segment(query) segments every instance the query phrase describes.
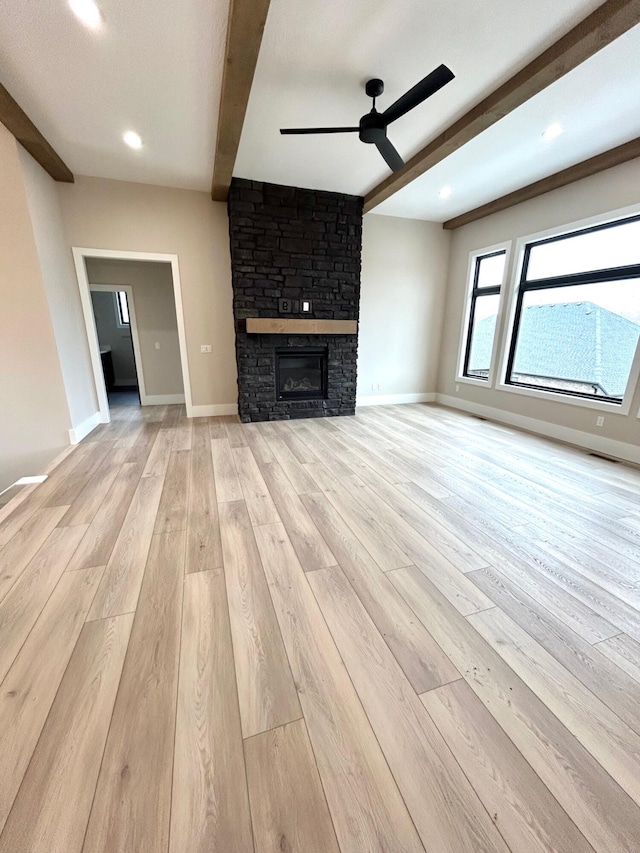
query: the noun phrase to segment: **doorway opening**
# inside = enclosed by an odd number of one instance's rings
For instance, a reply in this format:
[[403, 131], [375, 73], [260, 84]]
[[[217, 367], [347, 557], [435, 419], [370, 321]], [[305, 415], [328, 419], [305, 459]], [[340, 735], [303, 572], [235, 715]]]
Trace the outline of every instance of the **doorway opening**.
[[73, 252], [89, 346], [101, 422], [107, 423], [111, 420], [110, 407], [185, 404], [187, 416], [193, 416], [177, 255], [75, 248]]
[[103, 377], [110, 410], [115, 406], [141, 406], [141, 401], [138, 371], [142, 364], [133, 295], [133, 287], [125, 285], [100, 285], [90, 284], [91, 300], [99, 347]]

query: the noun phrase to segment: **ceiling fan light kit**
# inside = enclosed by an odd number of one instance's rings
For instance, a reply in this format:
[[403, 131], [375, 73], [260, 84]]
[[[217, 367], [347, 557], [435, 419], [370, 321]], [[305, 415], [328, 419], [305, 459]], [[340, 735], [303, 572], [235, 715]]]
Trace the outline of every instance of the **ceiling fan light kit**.
[[399, 171], [404, 165], [404, 161], [387, 136], [387, 126], [419, 105], [453, 79], [455, 76], [447, 66], [441, 65], [405, 93], [383, 112], [379, 113], [376, 108], [376, 99], [384, 92], [384, 84], [381, 79], [373, 78], [367, 81], [365, 88], [367, 96], [373, 98], [373, 104], [370, 112], [361, 117], [358, 126], [346, 127], [312, 128], [296, 128], [280, 129], [281, 135], [297, 135], [358, 132], [360, 141], [369, 144], [374, 144], [392, 171]]

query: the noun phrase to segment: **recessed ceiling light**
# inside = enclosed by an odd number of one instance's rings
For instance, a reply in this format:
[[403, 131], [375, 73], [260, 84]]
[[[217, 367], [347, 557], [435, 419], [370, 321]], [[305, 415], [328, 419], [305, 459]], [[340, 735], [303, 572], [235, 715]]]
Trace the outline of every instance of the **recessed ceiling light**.
[[134, 149], [140, 149], [142, 146], [142, 140], [140, 136], [136, 132], [132, 131], [128, 131], [123, 134], [123, 139], [126, 144], [130, 147]]
[[451, 196], [453, 192], [451, 186], [445, 184], [440, 190], [438, 194], [440, 198], [445, 199]]
[[94, 0], [69, 0], [69, 6], [74, 13], [84, 24], [93, 29], [98, 28], [102, 23], [102, 16], [99, 9]]
[[543, 133], [542, 138], [546, 141], [550, 141], [560, 136], [564, 131], [564, 129], [560, 123], [555, 123], [547, 127]]

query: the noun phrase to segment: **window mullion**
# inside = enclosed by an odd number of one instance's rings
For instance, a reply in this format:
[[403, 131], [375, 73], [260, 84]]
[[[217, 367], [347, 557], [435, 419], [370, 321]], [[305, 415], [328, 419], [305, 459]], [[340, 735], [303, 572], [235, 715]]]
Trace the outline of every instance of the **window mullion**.
[[640, 278], [640, 265], [633, 265], [575, 274], [571, 275], [529, 280], [524, 279], [521, 284], [521, 290], [536, 290], [575, 286], [586, 284], [605, 283], [609, 281], [616, 281]]

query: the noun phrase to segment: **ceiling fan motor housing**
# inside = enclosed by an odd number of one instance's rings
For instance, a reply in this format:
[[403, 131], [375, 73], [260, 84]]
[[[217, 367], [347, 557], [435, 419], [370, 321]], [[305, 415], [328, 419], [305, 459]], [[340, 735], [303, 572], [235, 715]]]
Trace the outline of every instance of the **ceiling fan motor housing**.
[[369, 113], [361, 117], [359, 124], [359, 137], [362, 142], [367, 143], [374, 144], [380, 139], [381, 135], [386, 136], [386, 123], [381, 113], [374, 110]]

